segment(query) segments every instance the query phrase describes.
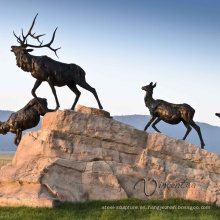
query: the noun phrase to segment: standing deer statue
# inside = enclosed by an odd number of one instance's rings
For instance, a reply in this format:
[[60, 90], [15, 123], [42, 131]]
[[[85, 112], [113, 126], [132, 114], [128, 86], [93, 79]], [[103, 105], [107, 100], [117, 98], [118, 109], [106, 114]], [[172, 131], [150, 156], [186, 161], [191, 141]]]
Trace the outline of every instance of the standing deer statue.
[[141, 89], [146, 91], [145, 99], [144, 97], [146, 107], [149, 108], [150, 113], [151, 117], [144, 129], [145, 132], [147, 129], [156, 118], [156, 120], [152, 126], [157, 132], [161, 132], [156, 128], [156, 124], [162, 120], [163, 121], [170, 124], [177, 124], [181, 122], [181, 120], [187, 129], [187, 130], [183, 138], [184, 141], [192, 129], [191, 126], [196, 130], [200, 139], [201, 144], [201, 148], [204, 149], [205, 144], [203, 140], [200, 128], [193, 120], [193, 118], [195, 111], [190, 105], [183, 103], [185, 104], [175, 104], [169, 103], [163, 100], [154, 100], [152, 96], [153, 94], [153, 90], [156, 86], [156, 83], [153, 85], [152, 81], [149, 85], [141, 87], [143, 88]]
[[[15, 145], [18, 145], [21, 139], [22, 133], [22, 131], [26, 130], [34, 127], [37, 126], [40, 120], [40, 116], [44, 116], [46, 112], [52, 112], [53, 110], [48, 109], [47, 106], [47, 100], [42, 98], [38, 98], [38, 102], [35, 98], [28, 102], [28, 104], [18, 111], [14, 113], [12, 113], [6, 122], [0, 122], [0, 134], [6, 135], [5, 134], [9, 133], [7, 132], [16, 133], [14, 141]], [[44, 107], [42, 109], [41, 105], [42, 106]]]
[[[81, 93], [77, 88], [76, 85], [78, 85], [87, 90], [91, 92], [95, 97], [98, 103], [99, 108], [103, 109], [95, 89], [90, 86], [86, 81], [85, 76], [85, 71], [79, 66], [75, 64], [68, 64], [59, 62], [54, 60], [49, 57], [45, 56], [34, 56], [28, 53], [33, 51], [33, 49], [26, 49], [29, 47], [36, 48], [40, 48], [47, 47], [53, 51], [57, 55], [57, 50], [61, 48], [53, 49], [51, 46], [54, 40], [57, 27], [55, 30], [52, 37], [51, 41], [47, 44], [43, 44], [39, 38], [43, 36], [44, 34], [36, 36], [37, 35], [31, 33], [36, 20], [37, 14], [34, 19], [28, 32], [25, 37], [22, 29], [22, 39], [13, 32], [20, 46], [11, 46], [11, 51], [16, 55], [17, 64], [22, 70], [27, 72], [31, 72], [31, 74], [36, 80], [35, 84], [32, 90], [32, 95], [39, 101], [37, 96], [35, 92], [42, 82], [47, 81], [52, 91], [55, 98], [56, 104], [56, 110], [60, 107], [55, 88], [55, 86], [61, 87], [64, 86], [68, 86], [71, 91], [75, 93], [76, 97], [71, 109], [74, 110]], [[32, 45], [27, 43], [28, 36], [29, 36], [37, 40], [41, 44], [37, 45]]]

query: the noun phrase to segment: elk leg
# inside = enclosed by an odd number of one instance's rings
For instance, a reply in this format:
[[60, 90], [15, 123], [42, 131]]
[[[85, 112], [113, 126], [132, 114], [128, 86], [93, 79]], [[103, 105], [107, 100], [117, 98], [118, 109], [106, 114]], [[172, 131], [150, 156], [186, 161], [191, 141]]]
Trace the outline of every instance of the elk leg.
[[75, 84], [71, 84], [67, 86], [72, 90], [70, 91], [73, 91], [74, 92], [76, 96], [73, 104], [71, 110], [74, 110], [77, 102], [78, 102], [79, 96], [80, 98], [81, 93], [78, 89]]
[[35, 99], [39, 101], [37, 96], [36, 95], [35, 91], [36, 91], [39, 86], [41, 85], [42, 81], [36, 80], [35, 84], [31, 92]]
[[42, 81], [38, 80], [36, 80], [35, 84], [31, 92], [33, 96], [37, 101], [39, 104], [43, 109], [43, 110], [47, 112], [47, 111], [43, 105], [42, 105], [40, 101], [36, 95], [36, 93], [35, 93], [38, 87], [41, 85]]
[[200, 129], [201, 128], [197, 125], [196, 124], [193, 120], [190, 122], [190, 124], [197, 132], [199, 136], [201, 144], [201, 148], [204, 149], [205, 143], [204, 143]]
[[192, 128], [190, 126], [186, 121], [182, 121], [185, 126], [187, 129], [187, 130], [183, 138], [184, 141], [190, 132]]
[[161, 119], [157, 118], [155, 122], [154, 122], [152, 126], [157, 132], [161, 133], [156, 127], [155, 125], [161, 121]]
[[48, 82], [51, 88], [53, 94], [55, 98], [56, 104], [56, 109], [54, 110], [57, 110], [60, 106], [57, 96], [55, 88], [52, 82], [51, 83], [51, 79], [48, 79]]
[[95, 89], [90, 86], [87, 82], [82, 82], [84, 83], [79, 83], [78, 85], [87, 90], [91, 92], [95, 97], [97, 101], [98, 105], [100, 109], [104, 109], [103, 108], [100, 102], [97, 94]]
[[150, 120], [149, 121], [145, 127], [144, 130], [145, 132], [147, 129], [154, 120], [155, 120], [156, 116], [151, 116]]

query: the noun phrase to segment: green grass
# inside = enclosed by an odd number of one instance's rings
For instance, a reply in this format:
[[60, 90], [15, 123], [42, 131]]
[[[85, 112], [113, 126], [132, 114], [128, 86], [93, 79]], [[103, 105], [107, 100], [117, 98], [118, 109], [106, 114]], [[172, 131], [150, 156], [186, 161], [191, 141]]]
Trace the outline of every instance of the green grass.
[[[151, 200], [125, 199], [124, 200], [110, 201], [89, 201], [81, 203], [69, 203], [67, 202], [62, 204], [58, 207], [54, 209], [48, 208], [38, 208], [16, 207], [0, 207], [0, 219], [5, 220], [9, 219], [12, 220], [14, 219], [19, 220], [19, 219], [26, 220], [33, 220], [37, 219], [42, 220], [56, 220], [60, 219], [64, 220], [79, 219], [101, 219], [106, 220], [111, 219], [115, 220], [120, 219], [141, 219], [158, 220], [162, 219], [164, 220], [171, 219], [186, 220], [184, 219], [195, 220], [220, 220], [220, 207], [195, 201], [179, 199]], [[160, 207], [169, 207], [170, 209], [162, 210], [155, 210]], [[124, 208], [129, 206], [131, 209], [116, 209], [116, 207]], [[185, 207], [185, 209], [178, 209], [178, 205], [179, 206]], [[188, 207], [194, 208], [198, 208], [193, 210], [186, 209]], [[209, 209], [200, 209], [203, 207], [209, 207]], [[107, 209], [107, 207], [114, 207], [114, 209]], [[176, 209], [171, 209], [172, 208], [176, 207]], [[139, 209], [134, 209], [136, 207]]]

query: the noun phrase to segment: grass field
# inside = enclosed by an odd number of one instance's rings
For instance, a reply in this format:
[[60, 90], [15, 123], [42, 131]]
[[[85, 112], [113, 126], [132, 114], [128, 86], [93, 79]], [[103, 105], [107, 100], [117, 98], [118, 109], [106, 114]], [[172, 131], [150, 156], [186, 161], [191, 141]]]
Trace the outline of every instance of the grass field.
[[117, 220], [123, 219], [127, 220], [131, 219], [166, 220], [172, 219], [177, 220], [220, 220], [220, 207], [195, 201], [179, 199], [151, 200], [125, 199], [124, 200], [110, 201], [89, 201], [81, 203], [64, 203], [55, 209], [47, 208], [38, 208], [16, 207], [0, 207], [0, 219], [5, 220], [36, 220], [53, 220], [92, 219], [110, 220], [111, 219]]
[[4, 165], [5, 165], [9, 163], [12, 161], [14, 155], [0, 155], [0, 168]]

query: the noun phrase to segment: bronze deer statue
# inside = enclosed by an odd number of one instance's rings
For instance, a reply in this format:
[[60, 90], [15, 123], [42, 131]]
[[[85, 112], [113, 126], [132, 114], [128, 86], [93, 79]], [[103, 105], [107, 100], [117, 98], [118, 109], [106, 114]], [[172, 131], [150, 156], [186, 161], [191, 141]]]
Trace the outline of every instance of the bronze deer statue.
[[[55, 98], [56, 104], [56, 111], [60, 106], [56, 93], [55, 86], [61, 87], [64, 86], [68, 86], [72, 92], [74, 92], [76, 96], [73, 104], [71, 108], [73, 111], [81, 94], [81, 92], [77, 89], [76, 84], [83, 88], [91, 92], [95, 97], [98, 103], [99, 108], [103, 109], [95, 89], [90, 86], [86, 81], [85, 76], [85, 71], [79, 66], [75, 64], [68, 64], [59, 62], [54, 60], [49, 57], [45, 56], [34, 56], [28, 53], [33, 51], [33, 49], [26, 49], [29, 47], [36, 48], [40, 48], [47, 47], [56, 53], [59, 48], [53, 49], [51, 46], [54, 40], [57, 27], [55, 30], [52, 37], [51, 41], [48, 43], [43, 45], [39, 38], [43, 36], [44, 34], [36, 36], [37, 35], [31, 33], [36, 20], [37, 14], [34, 19], [28, 32], [25, 37], [22, 30], [22, 39], [13, 32], [20, 46], [11, 46], [11, 51], [15, 54], [17, 62], [18, 67], [27, 72], [31, 72], [31, 74], [36, 80], [35, 84], [32, 90], [32, 95], [38, 100], [35, 92], [42, 82], [47, 81], [52, 91]], [[41, 44], [37, 45], [32, 45], [27, 43], [28, 36], [29, 36], [37, 40]]]
[[216, 113], [215, 115], [219, 117], [220, 117], [220, 113]]
[[[24, 130], [32, 128], [38, 125], [38, 124], [40, 120], [40, 116], [44, 116], [45, 113], [47, 112], [51, 112], [54, 110], [47, 109], [47, 100], [39, 97], [37, 101], [34, 97], [25, 107], [24, 107], [20, 110], [16, 112], [11, 114], [9, 118], [6, 122], [0, 122], [0, 133], [4, 135], [9, 132], [16, 133], [15, 137], [14, 142], [17, 146], [18, 145], [21, 139], [22, 133]], [[42, 106], [44, 107], [42, 109], [41, 105]], [[45, 108], [46, 109], [46, 112], [45, 112]]]
[[149, 85], [141, 87], [143, 88], [141, 89], [146, 91], [145, 99], [144, 97], [146, 107], [149, 108], [150, 113], [151, 117], [144, 129], [145, 132], [147, 129], [156, 118], [156, 120], [152, 126], [157, 132], [161, 132], [156, 128], [156, 124], [162, 120], [163, 121], [170, 124], [177, 124], [181, 122], [181, 120], [187, 129], [187, 130], [183, 138], [184, 141], [192, 129], [191, 126], [196, 130], [200, 139], [201, 144], [201, 148], [204, 149], [205, 144], [203, 140], [200, 128], [193, 120], [193, 118], [195, 111], [190, 105], [183, 103], [185, 104], [174, 104], [167, 102], [163, 100], [154, 100], [152, 96], [153, 94], [153, 90], [156, 86], [156, 83], [153, 85], [152, 81]]

